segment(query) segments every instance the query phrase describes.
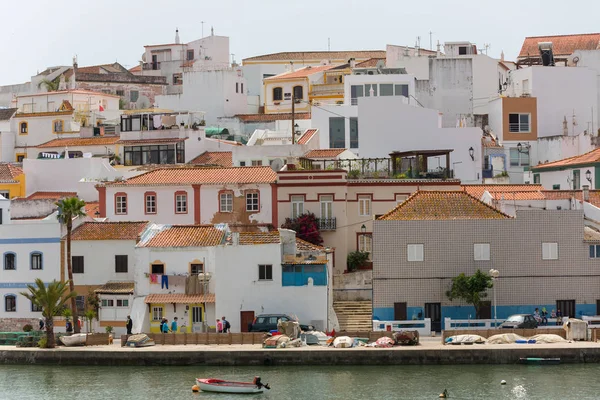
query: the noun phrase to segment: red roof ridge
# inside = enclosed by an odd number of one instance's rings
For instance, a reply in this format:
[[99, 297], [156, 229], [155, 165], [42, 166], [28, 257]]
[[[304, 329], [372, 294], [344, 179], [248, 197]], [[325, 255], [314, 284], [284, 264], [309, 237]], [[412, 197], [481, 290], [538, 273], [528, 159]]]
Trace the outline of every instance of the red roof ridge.
[[553, 37], [560, 37], [579, 36], [599, 35], [600, 35], [600, 32], [595, 32], [597, 33], [590, 33], [570, 34], [548, 35], [530, 36], [526, 36], [526, 38], [534, 38]]

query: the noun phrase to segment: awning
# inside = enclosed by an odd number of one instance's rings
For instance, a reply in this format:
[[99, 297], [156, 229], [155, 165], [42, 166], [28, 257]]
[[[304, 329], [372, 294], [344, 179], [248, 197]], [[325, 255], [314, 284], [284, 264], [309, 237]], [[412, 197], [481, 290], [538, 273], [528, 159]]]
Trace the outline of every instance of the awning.
[[158, 304], [162, 303], [179, 304], [211, 303], [215, 303], [215, 295], [210, 293], [208, 294], [198, 294], [188, 295], [182, 293], [178, 294], [151, 294], [145, 297], [145, 304]]
[[104, 285], [96, 289], [94, 292], [98, 294], [133, 294], [134, 290], [135, 282], [125, 282], [109, 281]]
[[227, 128], [213, 127], [206, 127], [205, 130], [205, 134], [208, 138], [209, 137], [216, 135], [229, 135], [229, 132]]

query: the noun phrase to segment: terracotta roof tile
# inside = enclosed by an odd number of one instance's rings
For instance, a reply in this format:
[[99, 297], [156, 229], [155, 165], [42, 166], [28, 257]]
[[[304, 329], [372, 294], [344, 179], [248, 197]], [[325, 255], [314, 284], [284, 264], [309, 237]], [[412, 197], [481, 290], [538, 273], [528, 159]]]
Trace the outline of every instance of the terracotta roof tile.
[[0, 163], [0, 183], [17, 183], [16, 178], [23, 174], [23, 170], [19, 167], [9, 163]]
[[31, 194], [24, 199], [29, 200], [37, 200], [48, 199], [57, 201], [66, 198], [73, 197], [77, 197], [77, 192], [59, 192], [39, 191]]
[[518, 58], [539, 57], [538, 42], [553, 42], [553, 54], [556, 56], [569, 56], [576, 50], [595, 50], [600, 49], [600, 33], [592, 33], [588, 34], [557, 35], [553, 36], [526, 37], [523, 44]]
[[185, 304], [208, 303], [215, 303], [215, 295], [211, 293], [204, 294], [200, 294], [188, 295], [181, 293], [175, 293], [171, 294], [151, 294], [145, 297], [145, 304]]
[[200, 165], [215, 165], [223, 167], [233, 167], [232, 158], [232, 152], [214, 152], [206, 151], [189, 162], [189, 164]]
[[545, 200], [546, 198], [542, 192], [538, 191], [512, 191], [510, 192], [494, 192], [489, 194], [496, 200], [504, 200], [508, 201], [521, 200]]
[[376, 67], [379, 61], [383, 61], [385, 64], [386, 58], [384, 57], [380, 58], [371, 58], [365, 61], [356, 64], [356, 68], [365, 68]]
[[298, 250], [303, 251], [323, 251], [326, 249], [325, 248], [321, 246], [315, 245], [302, 239], [296, 238], [296, 245]]
[[222, 243], [224, 235], [224, 231], [218, 229], [211, 225], [153, 225], [144, 234], [144, 236], [138, 245], [140, 247], [199, 247], [216, 246]]
[[556, 161], [538, 165], [532, 168], [533, 171], [542, 170], [548, 168], [572, 167], [574, 166], [590, 164], [600, 162], [600, 147], [589, 152], [585, 153], [581, 155], [571, 157]]
[[493, 185], [485, 184], [475, 184], [471, 185], [463, 185], [461, 186], [463, 190], [478, 199], [480, 199], [486, 190], [492, 195], [497, 192], [505, 193], [512, 192], [537, 192], [543, 189], [542, 185], [536, 184], [497, 184]]
[[600, 232], [596, 230], [586, 226], [585, 228], [584, 226], [584, 241], [589, 242], [600, 242]]
[[143, 71], [142, 70], [142, 69], [141, 65], [138, 65], [134, 67], [129, 69], [129, 72], [134, 73]]
[[406, 200], [391, 211], [379, 218], [381, 220], [453, 220], [476, 219], [507, 219], [511, 217], [482, 202], [476, 198], [463, 191], [417, 191]]
[[[282, 120], [292, 120], [292, 113], [274, 113], [272, 114], [239, 114], [234, 117], [238, 118], [240, 121], [247, 122], [270, 122]], [[298, 120], [311, 119], [311, 113], [295, 113], [295, 119]]]
[[107, 93], [100, 92], [88, 90], [78, 89], [70, 89], [68, 90], [57, 91], [51, 92], [46, 92], [31, 94], [26, 94], [17, 96], [17, 98], [37, 96], [46, 96], [60, 94], [72, 94], [93, 95], [106, 96], [110, 97], [119, 98], [120, 96]]
[[138, 185], [148, 186], [157, 185], [181, 185], [221, 183], [249, 184], [250, 183], [273, 183], [277, 180], [277, 175], [269, 166], [262, 166], [260, 167], [242, 167], [220, 168], [205, 168], [197, 167], [157, 169], [131, 178], [123, 182], [108, 183], [107, 186]]
[[263, 61], [315, 61], [319, 62], [325, 60], [338, 60], [346, 62], [351, 58], [355, 58], [357, 60], [366, 60], [372, 58], [386, 58], [386, 50], [367, 50], [365, 51], [317, 51], [295, 52], [282, 52], [263, 55], [243, 59], [243, 62], [252, 61], [250, 62]]
[[337, 149], [320, 149], [312, 150], [308, 152], [303, 156], [306, 158], [334, 158], [338, 156], [342, 153], [348, 149], [341, 149], [335, 148]]
[[294, 79], [307, 77], [313, 74], [326, 71], [335, 67], [334, 65], [320, 65], [318, 66], [309, 66], [293, 71], [286, 72], [281, 74], [264, 79], [266, 81], [273, 81], [283, 79]]
[[280, 236], [278, 231], [272, 231], [268, 232], [239, 232], [239, 245], [269, 244], [280, 243]]
[[17, 109], [18, 108], [7, 108], [5, 109], [0, 109], [0, 120], [8, 120], [16, 113]]
[[148, 223], [147, 221], [123, 221], [121, 222], [85, 222], [73, 230], [72, 235], [72, 240], [136, 240], [146, 227]]
[[73, 138], [55, 139], [45, 143], [38, 145], [37, 148], [59, 148], [81, 146], [108, 145], [116, 144], [119, 140], [118, 136], [111, 137], [105, 136], [104, 137], [82, 138]]
[[154, 144], [167, 144], [178, 143], [186, 140], [183, 138], [157, 138], [155, 139], [151, 139], [129, 140], [119, 140], [115, 143], [125, 145], [133, 145]]
[[97, 201], [93, 202], [86, 202], [85, 209], [86, 214], [91, 217], [94, 218], [96, 217], [96, 212], [100, 213], [99, 212], [99, 203], [100, 202]]
[[300, 144], [308, 144], [309, 142], [315, 135], [318, 131], [318, 129], [307, 129], [303, 135], [298, 139], [297, 143]]
[[95, 293], [100, 294], [134, 294], [135, 283], [131, 281], [125, 281], [121, 282], [117, 281], [110, 281], [102, 286], [94, 290]]

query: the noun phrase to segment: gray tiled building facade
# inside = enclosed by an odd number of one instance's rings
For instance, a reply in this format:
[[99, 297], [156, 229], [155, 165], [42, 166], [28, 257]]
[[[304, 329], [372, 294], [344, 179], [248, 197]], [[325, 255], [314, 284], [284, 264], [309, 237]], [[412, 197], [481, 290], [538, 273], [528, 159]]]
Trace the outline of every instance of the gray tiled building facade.
[[[452, 278], [463, 272], [470, 276], [478, 269], [487, 273], [492, 267], [501, 273], [496, 285], [496, 293], [498, 318], [505, 318], [512, 313], [532, 313], [536, 307], [546, 307], [548, 312], [559, 307], [565, 316], [597, 315], [597, 306], [600, 297], [600, 258], [591, 258], [590, 246], [600, 242], [584, 241], [584, 217], [582, 211], [517, 210], [517, 218], [507, 219], [418, 220], [378, 220], [374, 222], [373, 243], [373, 317], [382, 320], [394, 320], [404, 316], [408, 319], [431, 317], [442, 320], [446, 317], [461, 319], [475, 318], [474, 307], [457, 301], [449, 301], [445, 293], [450, 287]], [[408, 261], [409, 244], [422, 244], [422, 261]], [[475, 244], [489, 244], [489, 260], [475, 260]], [[489, 290], [487, 299], [492, 303], [493, 291]], [[488, 311], [493, 318], [493, 308], [491, 303]]]

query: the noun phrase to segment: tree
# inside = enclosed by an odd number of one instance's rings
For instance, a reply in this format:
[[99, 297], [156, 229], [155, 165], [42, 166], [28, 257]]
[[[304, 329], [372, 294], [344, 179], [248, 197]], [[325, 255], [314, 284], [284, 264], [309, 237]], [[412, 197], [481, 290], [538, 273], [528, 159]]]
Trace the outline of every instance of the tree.
[[[74, 293], [74, 286], [72, 266], [71, 247], [72, 222], [74, 218], [85, 216], [86, 214], [84, 210], [85, 202], [75, 197], [66, 198], [54, 204], [58, 205], [58, 219], [60, 223], [66, 226], [67, 233], [66, 246], [67, 247], [66, 252], [68, 274], [70, 291]], [[80, 333], [79, 323], [77, 323], [78, 319], [76, 301], [75, 297], [71, 297], [71, 309], [74, 323], [73, 323], [75, 333]]]
[[296, 218], [287, 218], [281, 227], [285, 229], [289, 229], [296, 232], [296, 237], [306, 241], [315, 245], [321, 245], [323, 242], [319, 229], [317, 218], [313, 213], [307, 213], [300, 215]]
[[53, 318], [61, 314], [68, 300], [76, 298], [76, 293], [72, 291], [68, 293], [67, 282], [59, 282], [55, 280], [49, 283], [47, 288], [42, 280], [37, 278], [34, 285], [30, 284], [26, 285], [29, 291], [20, 293], [34, 304], [42, 308], [42, 315], [45, 321], [46, 333], [46, 346], [49, 348], [54, 348], [55, 344]]
[[39, 82], [38, 87], [40, 87], [44, 86], [47, 91], [50, 92], [58, 91], [59, 90], [60, 82], [60, 77], [61, 76], [57, 77], [53, 80], [43, 79]]
[[451, 302], [455, 299], [463, 300], [474, 306], [476, 314], [476, 318], [479, 318], [482, 299], [487, 297], [487, 289], [493, 288], [493, 280], [490, 275], [483, 273], [478, 269], [475, 274], [471, 276], [467, 276], [463, 273], [452, 279], [452, 288], [445, 293]]

